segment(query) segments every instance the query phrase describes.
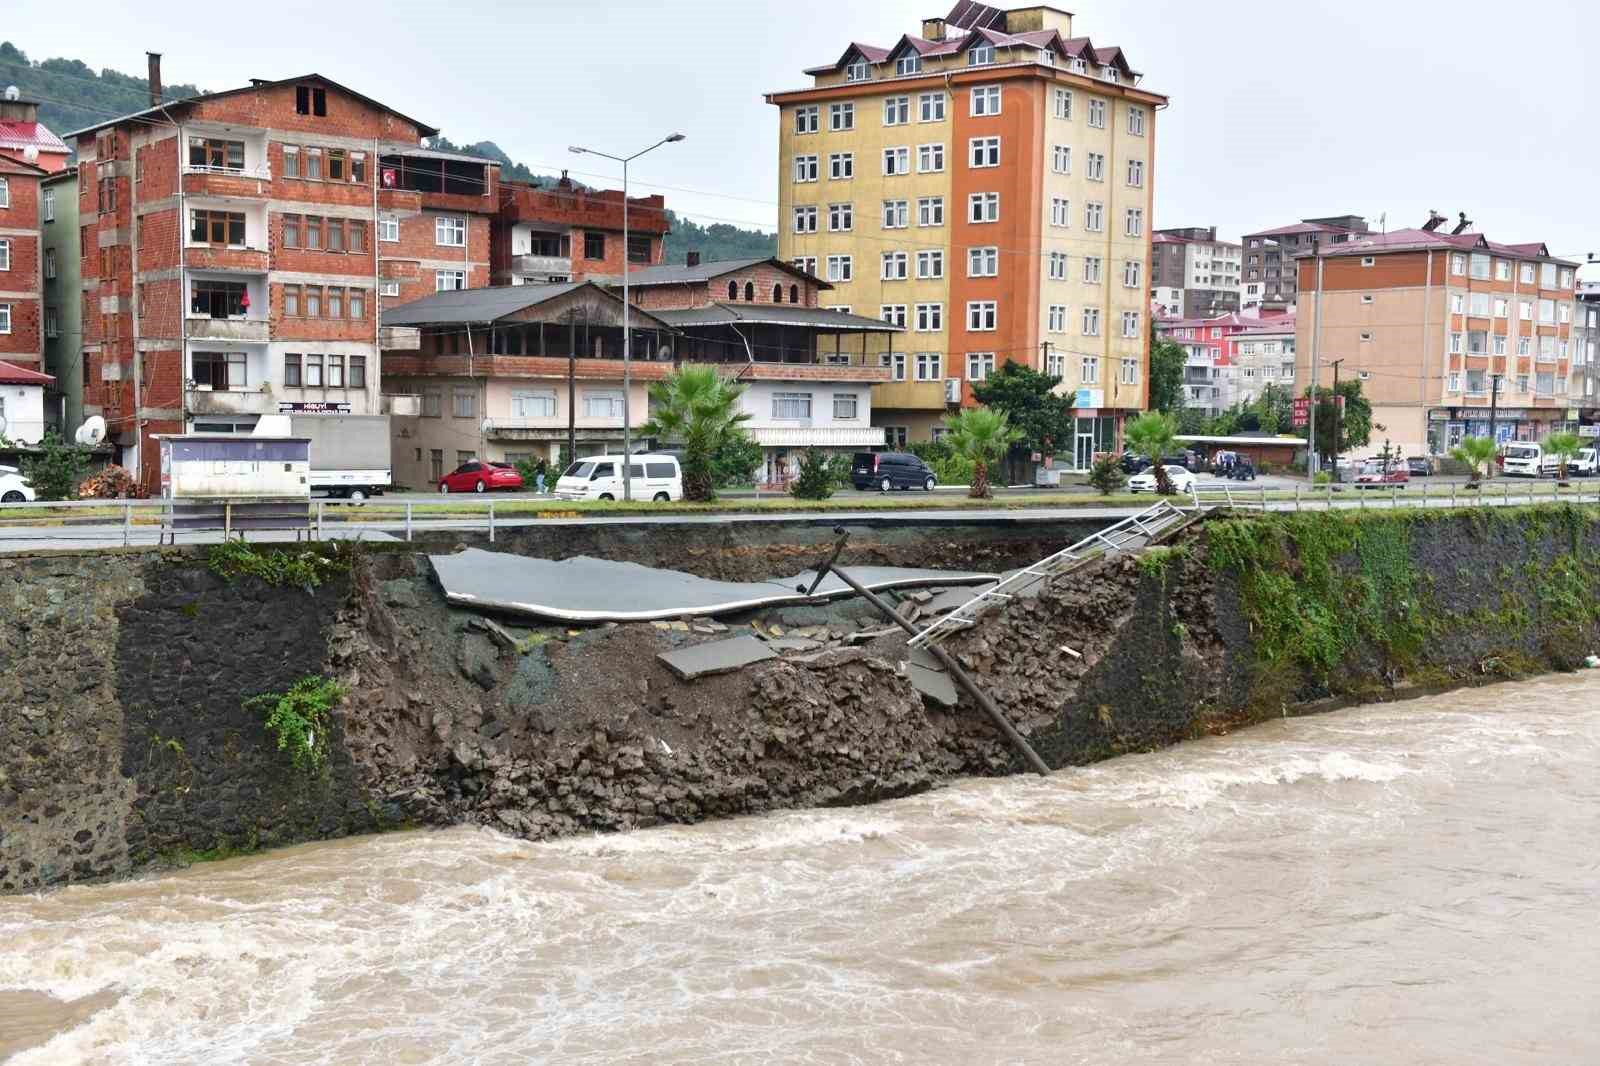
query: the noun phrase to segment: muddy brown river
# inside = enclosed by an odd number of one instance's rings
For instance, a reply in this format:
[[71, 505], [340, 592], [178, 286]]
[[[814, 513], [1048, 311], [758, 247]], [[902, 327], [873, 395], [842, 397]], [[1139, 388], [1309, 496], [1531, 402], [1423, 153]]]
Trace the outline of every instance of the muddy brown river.
[[398, 834], [305, 846], [133, 881], [0, 900], [0, 1059], [16, 1066], [281, 1064], [772, 1063], [1600, 1063], [1600, 671], [1298, 719], [1037, 779], [982, 780], [876, 807], [797, 813], [548, 844], [528, 844], [474, 829]]

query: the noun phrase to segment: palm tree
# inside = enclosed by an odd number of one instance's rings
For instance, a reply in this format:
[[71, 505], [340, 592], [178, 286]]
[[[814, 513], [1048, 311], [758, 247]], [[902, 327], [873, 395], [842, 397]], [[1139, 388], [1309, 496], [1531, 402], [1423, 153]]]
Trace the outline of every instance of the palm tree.
[[1582, 442], [1576, 433], [1564, 431], [1550, 433], [1542, 443], [1543, 451], [1558, 458], [1560, 464], [1558, 481], [1567, 482], [1567, 465], [1581, 448]]
[[973, 407], [944, 419], [948, 431], [945, 439], [955, 454], [973, 463], [974, 470], [968, 495], [973, 498], [988, 498], [991, 494], [988, 473], [989, 465], [998, 461], [1005, 455], [1010, 446], [1023, 436], [1022, 430], [1012, 427], [1006, 414], [993, 408]]
[[739, 402], [746, 388], [721, 376], [715, 367], [707, 365], [686, 365], [668, 378], [652, 384], [649, 391], [653, 409], [650, 420], [639, 429], [642, 435], [662, 438], [682, 445], [684, 498], [693, 501], [709, 501], [714, 499], [713, 459], [719, 448], [744, 435], [740, 425], [752, 416], [740, 410]]
[[1163, 458], [1174, 449], [1177, 430], [1176, 420], [1172, 416], [1151, 411], [1128, 423], [1125, 429], [1126, 445], [1137, 454], [1147, 457], [1151, 461], [1155, 474], [1157, 493], [1170, 496], [1174, 489], [1164, 469]]
[[1466, 437], [1451, 453], [1451, 457], [1469, 465], [1469, 487], [1475, 488], [1479, 486], [1485, 466], [1492, 461], [1497, 451], [1497, 446], [1494, 440], [1488, 437], [1474, 437]]

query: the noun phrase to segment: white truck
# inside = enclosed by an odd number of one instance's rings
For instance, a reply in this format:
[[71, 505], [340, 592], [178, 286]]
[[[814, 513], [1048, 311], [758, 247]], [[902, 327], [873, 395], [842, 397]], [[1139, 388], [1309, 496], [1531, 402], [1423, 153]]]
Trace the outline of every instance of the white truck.
[[[1505, 448], [1502, 469], [1506, 476], [1547, 477], [1556, 477], [1560, 475], [1561, 461], [1558, 456], [1546, 452], [1541, 444], [1529, 442], [1515, 442]], [[1567, 461], [1567, 476], [1595, 476], [1597, 472], [1597, 450], [1595, 446], [1588, 446], [1581, 449]]]
[[313, 494], [325, 493], [331, 497], [358, 500], [381, 494], [392, 485], [390, 416], [310, 413], [264, 415], [255, 427], [254, 434], [310, 438], [310, 489]]

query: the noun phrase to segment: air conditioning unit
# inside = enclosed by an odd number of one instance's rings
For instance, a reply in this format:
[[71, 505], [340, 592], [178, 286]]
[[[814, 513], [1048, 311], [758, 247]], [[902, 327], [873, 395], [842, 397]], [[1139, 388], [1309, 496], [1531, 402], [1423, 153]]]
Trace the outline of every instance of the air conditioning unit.
[[962, 396], [962, 378], [946, 378], [945, 383], [945, 403], [953, 405], [961, 404]]

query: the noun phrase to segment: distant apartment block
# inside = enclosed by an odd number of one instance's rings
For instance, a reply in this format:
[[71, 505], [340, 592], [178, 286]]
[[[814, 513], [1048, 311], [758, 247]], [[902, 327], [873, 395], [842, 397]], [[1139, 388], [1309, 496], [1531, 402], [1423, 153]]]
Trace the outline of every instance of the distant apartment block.
[[1429, 227], [1355, 236], [1336, 244], [1330, 242], [1297, 260], [1300, 309], [1297, 319], [1297, 390], [1309, 386], [1315, 362], [1322, 385], [1330, 384], [1329, 361], [1342, 358], [1341, 375], [1361, 380], [1383, 434], [1376, 433], [1366, 452], [1377, 451], [1385, 438], [1407, 454], [1445, 454], [1467, 435], [1487, 436], [1495, 377], [1499, 378], [1496, 435], [1503, 440], [1536, 440], [1555, 429], [1579, 426], [1579, 405], [1572, 391], [1574, 319], [1581, 306], [1576, 297], [1576, 264], [1551, 255], [1544, 243], [1501, 244], [1475, 232], [1439, 233], [1437, 215]]
[[1297, 223], [1247, 234], [1243, 238], [1243, 260], [1240, 309], [1265, 308], [1276, 311], [1291, 308], [1297, 300], [1298, 282], [1294, 261], [1299, 256], [1311, 253], [1320, 247], [1338, 245], [1370, 230], [1366, 221], [1359, 216], [1344, 215], [1306, 219]]
[[[589, 190], [575, 185], [564, 173], [553, 187], [537, 187], [523, 183], [501, 182], [491, 237], [492, 279], [494, 285], [559, 283], [621, 273], [624, 254], [632, 268], [648, 267], [662, 263], [664, 239], [670, 228], [663, 198], [657, 195], [629, 199], [626, 221], [620, 190]], [[627, 228], [626, 252], [624, 248], [624, 220]]]
[[1154, 234], [1152, 252], [1152, 312], [1158, 316], [1177, 316], [1187, 318], [1211, 317], [1239, 310], [1242, 248], [1239, 244], [1218, 240], [1215, 226], [1157, 230]]
[[1202, 318], [1159, 318], [1155, 324], [1158, 335], [1184, 348], [1186, 355], [1183, 378], [1185, 406], [1200, 411], [1208, 416], [1215, 416], [1230, 406], [1236, 399], [1233, 382], [1235, 340], [1241, 335], [1263, 326], [1272, 320], [1232, 313]]
[[34, 372], [40, 372], [43, 348], [42, 321], [42, 268], [39, 216], [40, 183], [48, 172], [32, 163], [0, 153], [0, 360]]
[[1045, 5], [1003, 10], [966, 0], [885, 47], [852, 42], [834, 61], [808, 70], [812, 85], [767, 95], [780, 110], [780, 256], [834, 286], [827, 297], [839, 311], [883, 319], [907, 330], [908, 350], [890, 350], [884, 337], [867, 353], [889, 368], [892, 380], [874, 389], [874, 419], [895, 447], [934, 436], [946, 411], [973, 401], [973, 387], [1008, 361], [1060, 376], [1077, 412], [1075, 440], [1057, 458], [1087, 468], [1095, 452], [1114, 449], [1123, 419], [1146, 407], [1156, 119], [1167, 98], [1144, 89], [1125, 52], [1075, 36], [1071, 14]]
[[1600, 438], [1600, 283], [1580, 283], [1573, 312], [1572, 361], [1570, 392], [1572, 405], [1579, 410], [1580, 433], [1587, 438]]

